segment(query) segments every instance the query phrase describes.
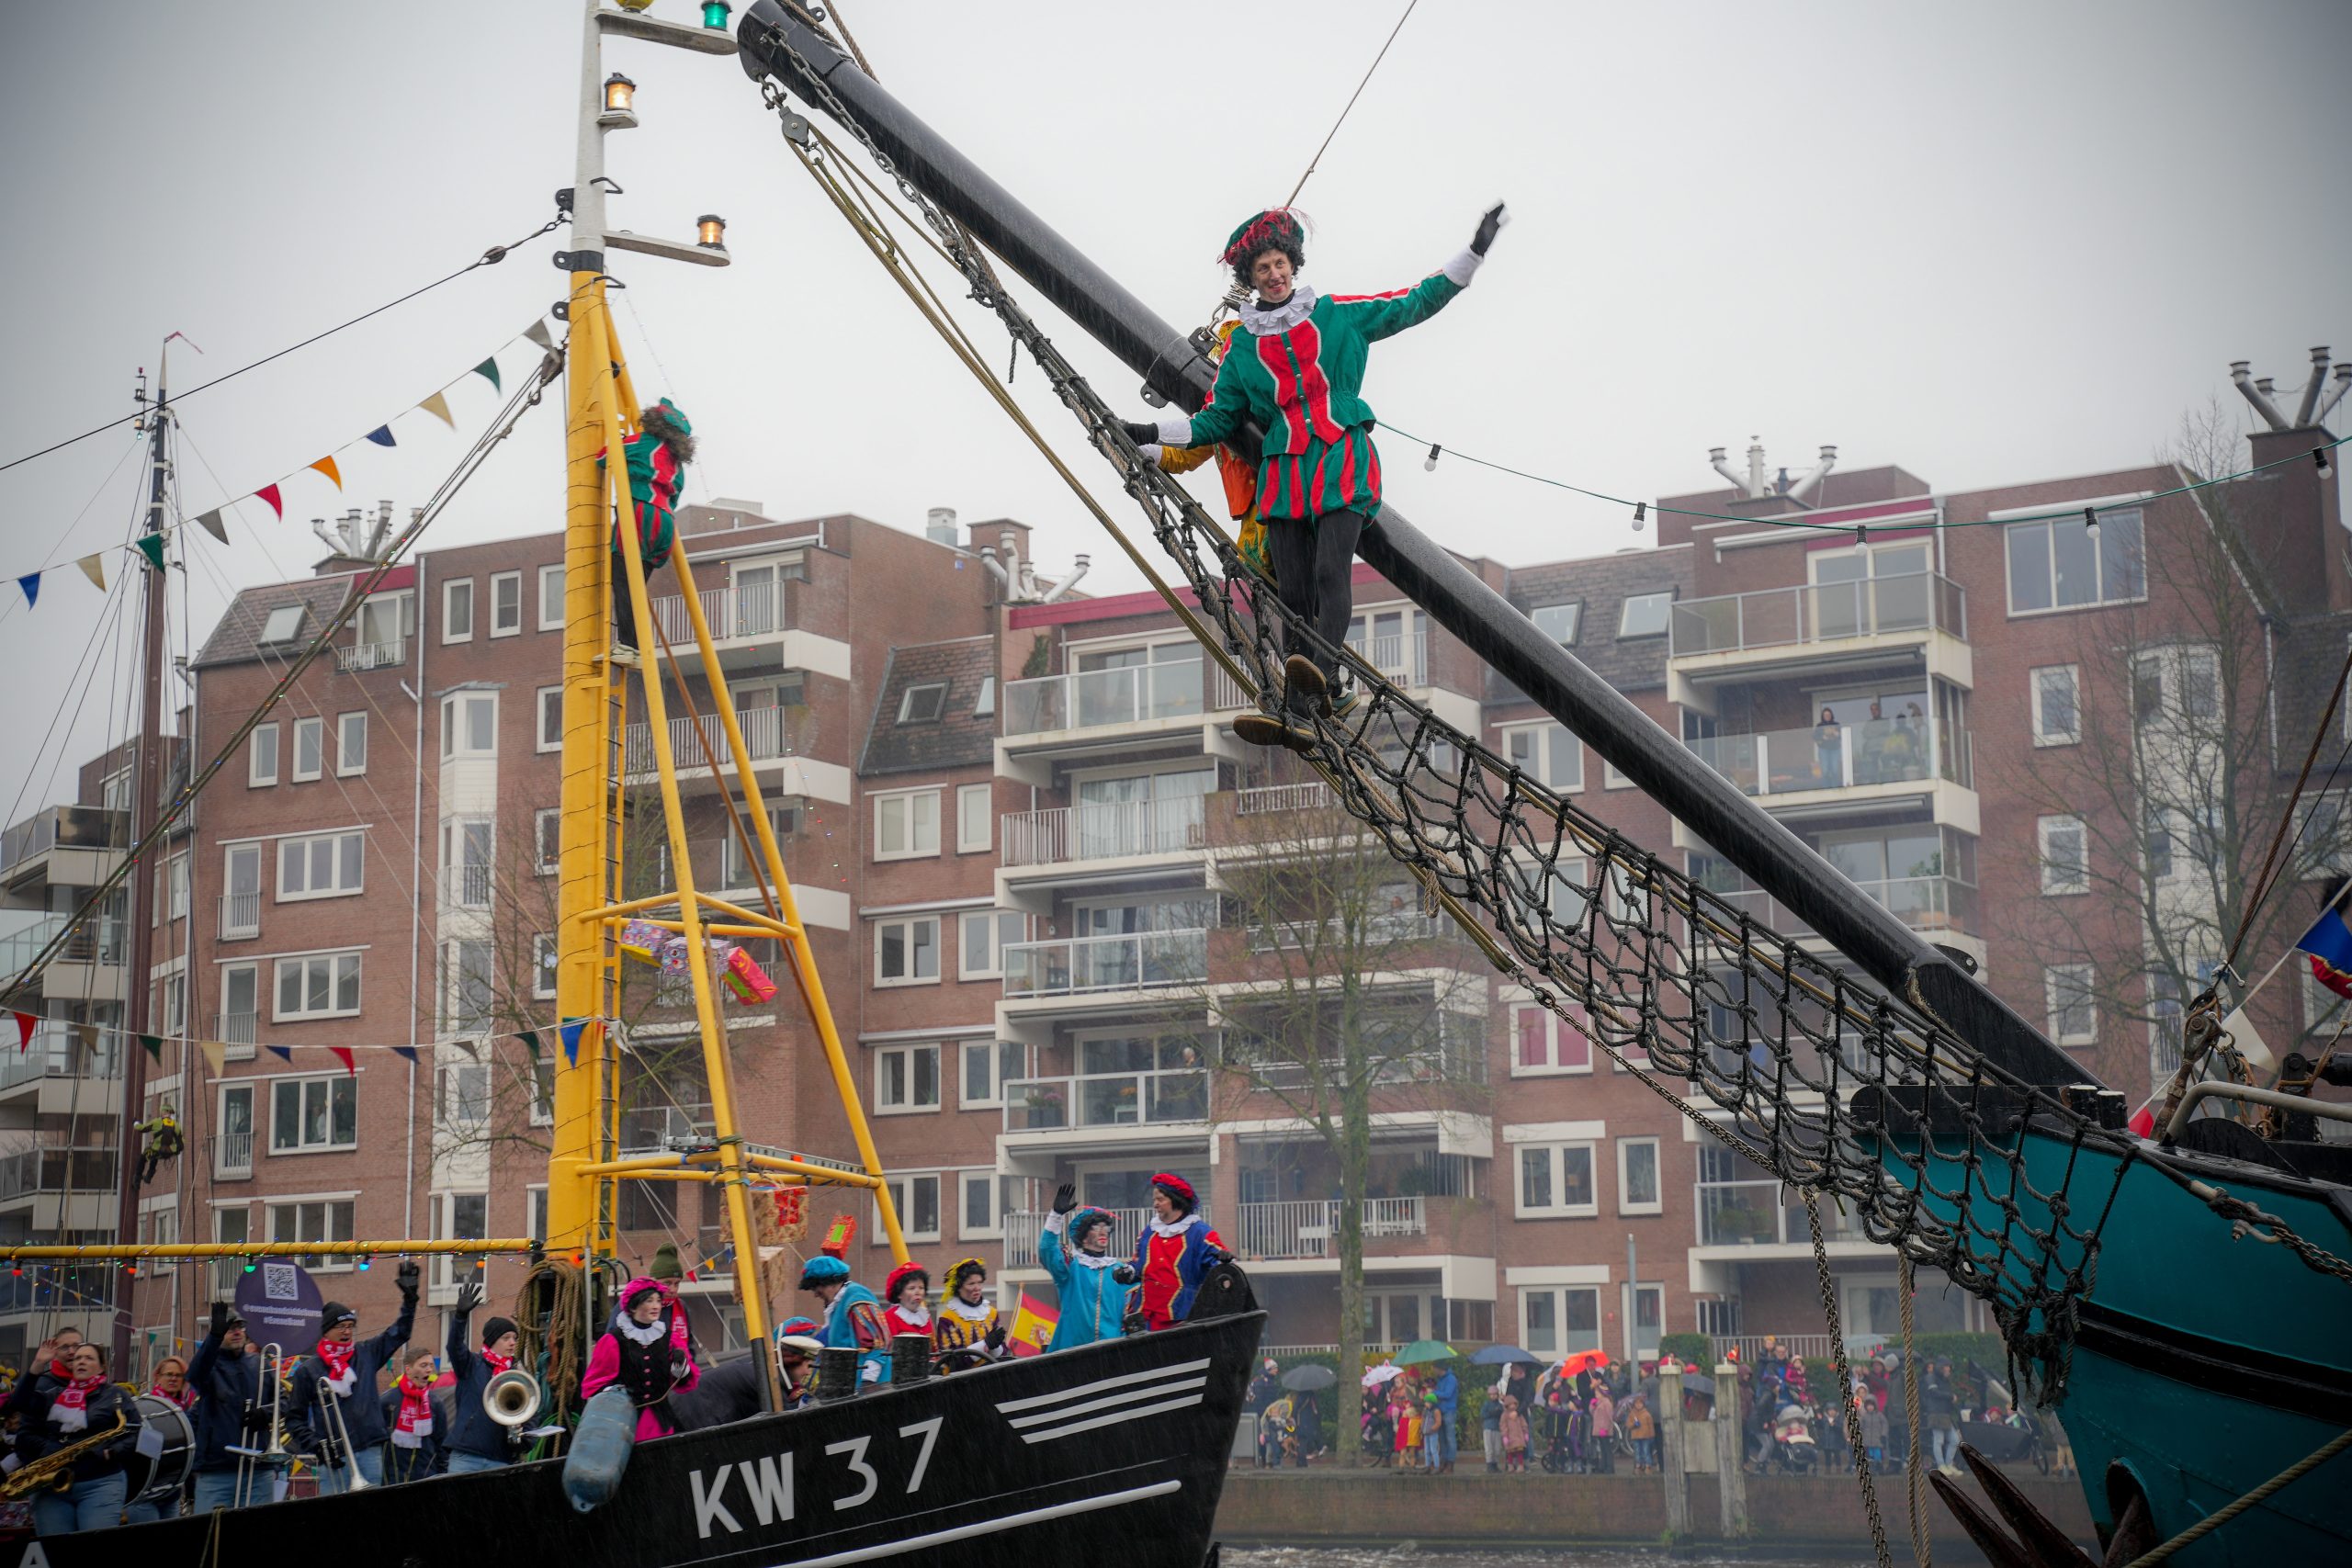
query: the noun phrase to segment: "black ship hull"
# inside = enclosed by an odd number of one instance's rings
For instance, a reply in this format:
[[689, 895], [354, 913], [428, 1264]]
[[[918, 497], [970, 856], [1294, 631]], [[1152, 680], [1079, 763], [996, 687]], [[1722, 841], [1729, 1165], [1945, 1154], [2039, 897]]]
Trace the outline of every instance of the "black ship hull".
[[484, 1561], [559, 1562], [576, 1568], [813, 1568], [876, 1561], [973, 1568], [1101, 1568], [1106, 1563], [1198, 1568], [1204, 1558], [1264, 1314], [1252, 1311], [1058, 1354], [1030, 1358], [639, 1444], [613, 1503], [583, 1516], [565, 1498], [561, 1461], [39, 1541], [49, 1568], [114, 1568], [119, 1564], [326, 1562], [332, 1568], [436, 1568]]

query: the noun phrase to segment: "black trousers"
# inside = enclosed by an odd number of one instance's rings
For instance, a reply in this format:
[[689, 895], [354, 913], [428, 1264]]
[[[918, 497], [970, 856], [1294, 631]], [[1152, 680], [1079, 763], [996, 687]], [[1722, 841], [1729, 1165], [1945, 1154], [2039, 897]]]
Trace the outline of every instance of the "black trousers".
[[[1280, 601], [1335, 648], [1343, 643], [1351, 615], [1351, 572], [1356, 546], [1367, 519], [1352, 511], [1333, 511], [1308, 521], [1272, 521], [1265, 525]], [[1285, 653], [1306, 653], [1322, 669], [1328, 682], [1336, 685], [1339, 674], [1334, 658], [1311, 649], [1301, 638], [1297, 647], [1285, 646]], [[1286, 705], [1299, 712], [1310, 705], [1303, 694], [1287, 694]]]

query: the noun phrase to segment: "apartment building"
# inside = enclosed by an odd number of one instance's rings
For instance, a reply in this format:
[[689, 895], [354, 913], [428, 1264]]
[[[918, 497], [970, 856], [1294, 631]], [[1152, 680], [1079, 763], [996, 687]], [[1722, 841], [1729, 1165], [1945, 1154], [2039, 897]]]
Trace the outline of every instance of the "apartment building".
[[[1048, 1293], [1035, 1239], [1057, 1185], [1114, 1213], [1130, 1246], [1158, 1169], [1187, 1175], [1257, 1282], [1279, 1345], [1337, 1340], [1337, 1159], [1312, 1111], [1319, 1050], [1341, 1027], [1306, 982], [1345, 972], [1352, 1028], [1381, 1032], [1364, 1212], [1368, 1338], [1511, 1339], [1539, 1352], [1653, 1346], [1661, 1333], [1819, 1335], [1819, 1292], [1804, 1212], [1502, 978], [1358, 842], [1311, 775], [1231, 734], [1244, 699], [1153, 595], [1091, 597], [1036, 578], [1029, 527], [934, 516], [923, 535], [847, 515], [785, 522], [727, 501], [681, 513], [681, 536], [910, 1247], [934, 1268], [978, 1254], [1007, 1293]], [[2291, 775], [2352, 618], [2332, 475], [2285, 464], [2226, 493], [2181, 494], [2167, 465], [1949, 494], [1895, 466], [1766, 480], [1760, 457], [1727, 487], [1660, 500], [1656, 546], [1525, 567], [1468, 562], [1513, 604], [1928, 939], [1966, 956], [2002, 996], [2135, 1100], [2177, 1059], [2179, 981], [2156, 961], [2199, 910], [2195, 875], [2223, 831], [2174, 800], [2100, 802], [2065, 765], [2135, 737], [2165, 757], [2202, 755], [2186, 726], [2219, 712], [2249, 716], [2254, 771]], [[175, 1038], [155, 1091], [180, 1093], [192, 1137], [174, 1190], [147, 1199], [145, 1234], [234, 1240], [537, 1235], [552, 1048], [519, 1037], [555, 1020], [548, 978], [560, 713], [560, 540], [552, 533], [423, 555], [391, 577], [198, 807], [183, 942], [185, 1041], [222, 1043], [220, 1070]], [[1781, 931], [1788, 916], [1364, 566], [1350, 641], [1415, 698]], [[312, 577], [242, 594], [196, 660], [195, 750], [241, 717], [346, 597], [364, 561], [338, 557]], [[781, 1150], [850, 1153], [829, 1066], [786, 988], [774, 1002], [725, 1007], [746, 1136]], [[710, 1100], [690, 1009], [653, 969], [627, 966], [622, 1143], [638, 1151], [708, 1136]], [[695, 880], [749, 904], [765, 896], [705, 748], [720, 743], [698, 672], [669, 709]], [[623, 1255], [637, 1264], [673, 1238], [692, 1264], [721, 1254], [719, 1211], [696, 1185], [635, 1183], [621, 1192]], [[1893, 1255], [1825, 1213], [1844, 1329], [1884, 1333], [1897, 1321]], [[141, 1282], [141, 1325], [181, 1336], [234, 1266]], [[624, 856], [633, 888], [675, 881], [674, 850], [640, 807]], [[876, 1206], [820, 1194], [809, 1228], [850, 1213], [862, 1275], [888, 1268]], [[2282, 1051], [2326, 1011], [2282, 982], [2256, 1009]], [[649, 671], [690, 637], [684, 603], [664, 579], [648, 637]], [[740, 1325], [724, 1268], [688, 1285], [713, 1344]], [[370, 1323], [392, 1310], [388, 1275], [319, 1264]], [[1924, 1325], [1979, 1326], [1958, 1292], [1922, 1292]], [[2328, 852], [2298, 860], [2290, 897], [2306, 919]], [[623, 767], [650, 784], [651, 739], [633, 708]], [[2233, 588], [2200, 596], [2180, 562], [2212, 559]], [[2256, 438], [2255, 461], [2309, 449], [2309, 430]], [[1733, 1051], [1748, 1026], [1726, 1008], [1708, 1026]], [[2114, 892], [2153, 880], [2160, 919]], [[523, 1265], [489, 1263], [492, 1294], [512, 1292]], [[2331, 778], [2309, 812], [2340, 833]], [[441, 1264], [429, 1300], [446, 1305], [462, 1267]], [[2241, 624], [2255, 637], [2251, 660], [2220, 645]]]

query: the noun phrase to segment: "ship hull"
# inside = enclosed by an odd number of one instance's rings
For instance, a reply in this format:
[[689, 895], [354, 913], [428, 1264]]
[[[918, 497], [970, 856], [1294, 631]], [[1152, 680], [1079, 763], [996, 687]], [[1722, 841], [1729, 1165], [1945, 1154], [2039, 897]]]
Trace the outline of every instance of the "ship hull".
[[572, 1568], [826, 1568], [873, 1561], [974, 1568], [1101, 1568], [1107, 1562], [1197, 1568], [1206, 1552], [1263, 1314], [1251, 1312], [1054, 1355], [1032, 1358], [639, 1444], [614, 1502], [583, 1516], [566, 1500], [560, 1460], [227, 1513], [101, 1532], [40, 1540], [49, 1568], [110, 1568], [120, 1563], [326, 1562], [335, 1568], [391, 1568], [492, 1561], [561, 1562]]

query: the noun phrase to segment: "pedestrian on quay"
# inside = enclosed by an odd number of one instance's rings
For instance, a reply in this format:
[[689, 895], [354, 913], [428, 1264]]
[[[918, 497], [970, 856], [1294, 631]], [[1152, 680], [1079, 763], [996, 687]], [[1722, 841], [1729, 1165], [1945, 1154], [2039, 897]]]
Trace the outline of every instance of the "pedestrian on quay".
[[[266, 1417], [257, 1405], [258, 1359], [248, 1351], [245, 1325], [227, 1303], [214, 1302], [210, 1307], [208, 1332], [190, 1362], [188, 1381], [197, 1396], [193, 1406], [192, 1512], [200, 1515], [237, 1506], [236, 1486], [240, 1461], [231, 1449], [266, 1439]], [[260, 1424], [256, 1439], [246, 1437], [249, 1427]]]
[[1591, 1417], [1591, 1444], [1594, 1473], [1608, 1474], [1614, 1473], [1615, 1403], [1605, 1382], [1600, 1382], [1595, 1386], [1589, 1407]]
[[1488, 1473], [1499, 1472], [1504, 1456], [1504, 1442], [1502, 1432], [1505, 1397], [1490, 1394], [1485, 1402], [1481, 1417], [1485, 1468]]
[[412, 1348], [404, 1357], [399, 1378], [380, 1395], [381, 1413], [389, 1434], [380, 1469], [386, 1484], [397, 1484], [424, 1480], [438, 1472], [443, 1461], [441, 1429], [431, 1397], [438, 1373], [438, 1358], [430, 1345]]
[[1507, 1473], [1525, 1473], [1527, 1467], [1527, 1455], [1530, 1439], [1529, 1425], [1515, 1395], [1506, 1395], [1501, 1401], [1500, 1432], [1503, 1453], [1502, 1469]]
[[1647, 1398], [1636, 1393], [1618, 1416], [1633, 1447], [1635, 1473], [1650, 1473], [1657, 1470], [1657, 1421]]
[[401, 1261], [397, 1276], [401, 1306], [392, 1324], [366, 1341], [356, 1339], [357, 1313], [338, 1301], [323, 1303], [319, 1341], [295, 1366], [287, 1388], [288, 1427], [300, 1450], [318, 1457], [313, 1468], [321, 1495], [334, 1495], [352, 1489], [355, 1476], [368, 1485], [382, 1484], [382, 1448], [386, 1438], [377, 1376], [411, 1337], [422, 1274], [414, 1259]]
[[1390, 1468], [1394, 1459], [1394, 1432], [1385, 1389], [1375, 1385], [1364, 1390], [1362, 1440], [1371, 1468]]
[[469, 1315], [485, 1303], [485, 1292], [480, 1280], [470, 1280], [458, 1291], [449, 1320], [446, 1351], [456, 1385], [452, 1393], [453, 1416], [447, 1439], [446, 1473], [458, 1475], [503, 1468], [514, 1462], [510, 1429], [492, 1420], [484, 1406], [484, 1395], [492, 1379], [514, 1367], [519, 1340], [515, 1324], [505, 1316], [492, 1315], [484, 1324], [479, 1349], [471, 1344], [469, 1333]]
[[[1457, 1426], [1460, 1389], [1459, 1382], [1452, 1366], [1446, 1365], [1441, 1371], [1432, 1388], [1439, 1412], [1439, 1424], [1441, 1472], [1449, 1473], [1453, 1470], [1458, 1450]], [[1522, 1395], [1522, 1407], [1527, 1402]]]
[[1295, 1401], [1295, 1420], [1298, 1435], [1298, 1467], [1305, 1468], [1310, 1459], [1321, 1456], [1325, 1450], [1319, 1402], [1312, 1392], [1301, 1392]]
[[35, 1535], [49, 1537], [114, 1528], [121, 1524], [128, 1493], [124, 1468], [135, 1450], [142, 1421], [129, 1390], [107, 1382], [106, 1348], [78, 1337], [63, 1356], [48, 1355], [49, 1370], [20, 1378], [0, 1408], [0, 1416], [22, 1416], [14, 1451], [27, 1463], [112, 1429], [113, 1436], [81, 1452], [65, 1471], [63, 1487], [41, 1489], [32, 1499]]
[[1929, 1451], [1926, 1461], [1937, 1470], [1951, 1474], [1960, 1473], [1956, 1463], [1960, 1439], [1958, 1395], [1952, 1382], [1950, 1359], [1938, 1359], [1927, 1366], [1920, 1379], [1919, 1399], [1922, 1420], [1928, 1432]]
[[1395, 1385], [1398, 1391], [1396, 1431], [1397, 1450], [1407, 1471], [1418, 1472], [1423, 1469], [1423, 1421], [1420, 1403], [1414, 1392], [1413, 1382], [1409, 1374], [1397, 1380]]
[[1873, 1466], [1883, 1463], [1887, 1445], [1888, 1417], [1876, 1400], [1867, 1391], [1857, 1394], [1857, 1402], [1863, 1452]]

